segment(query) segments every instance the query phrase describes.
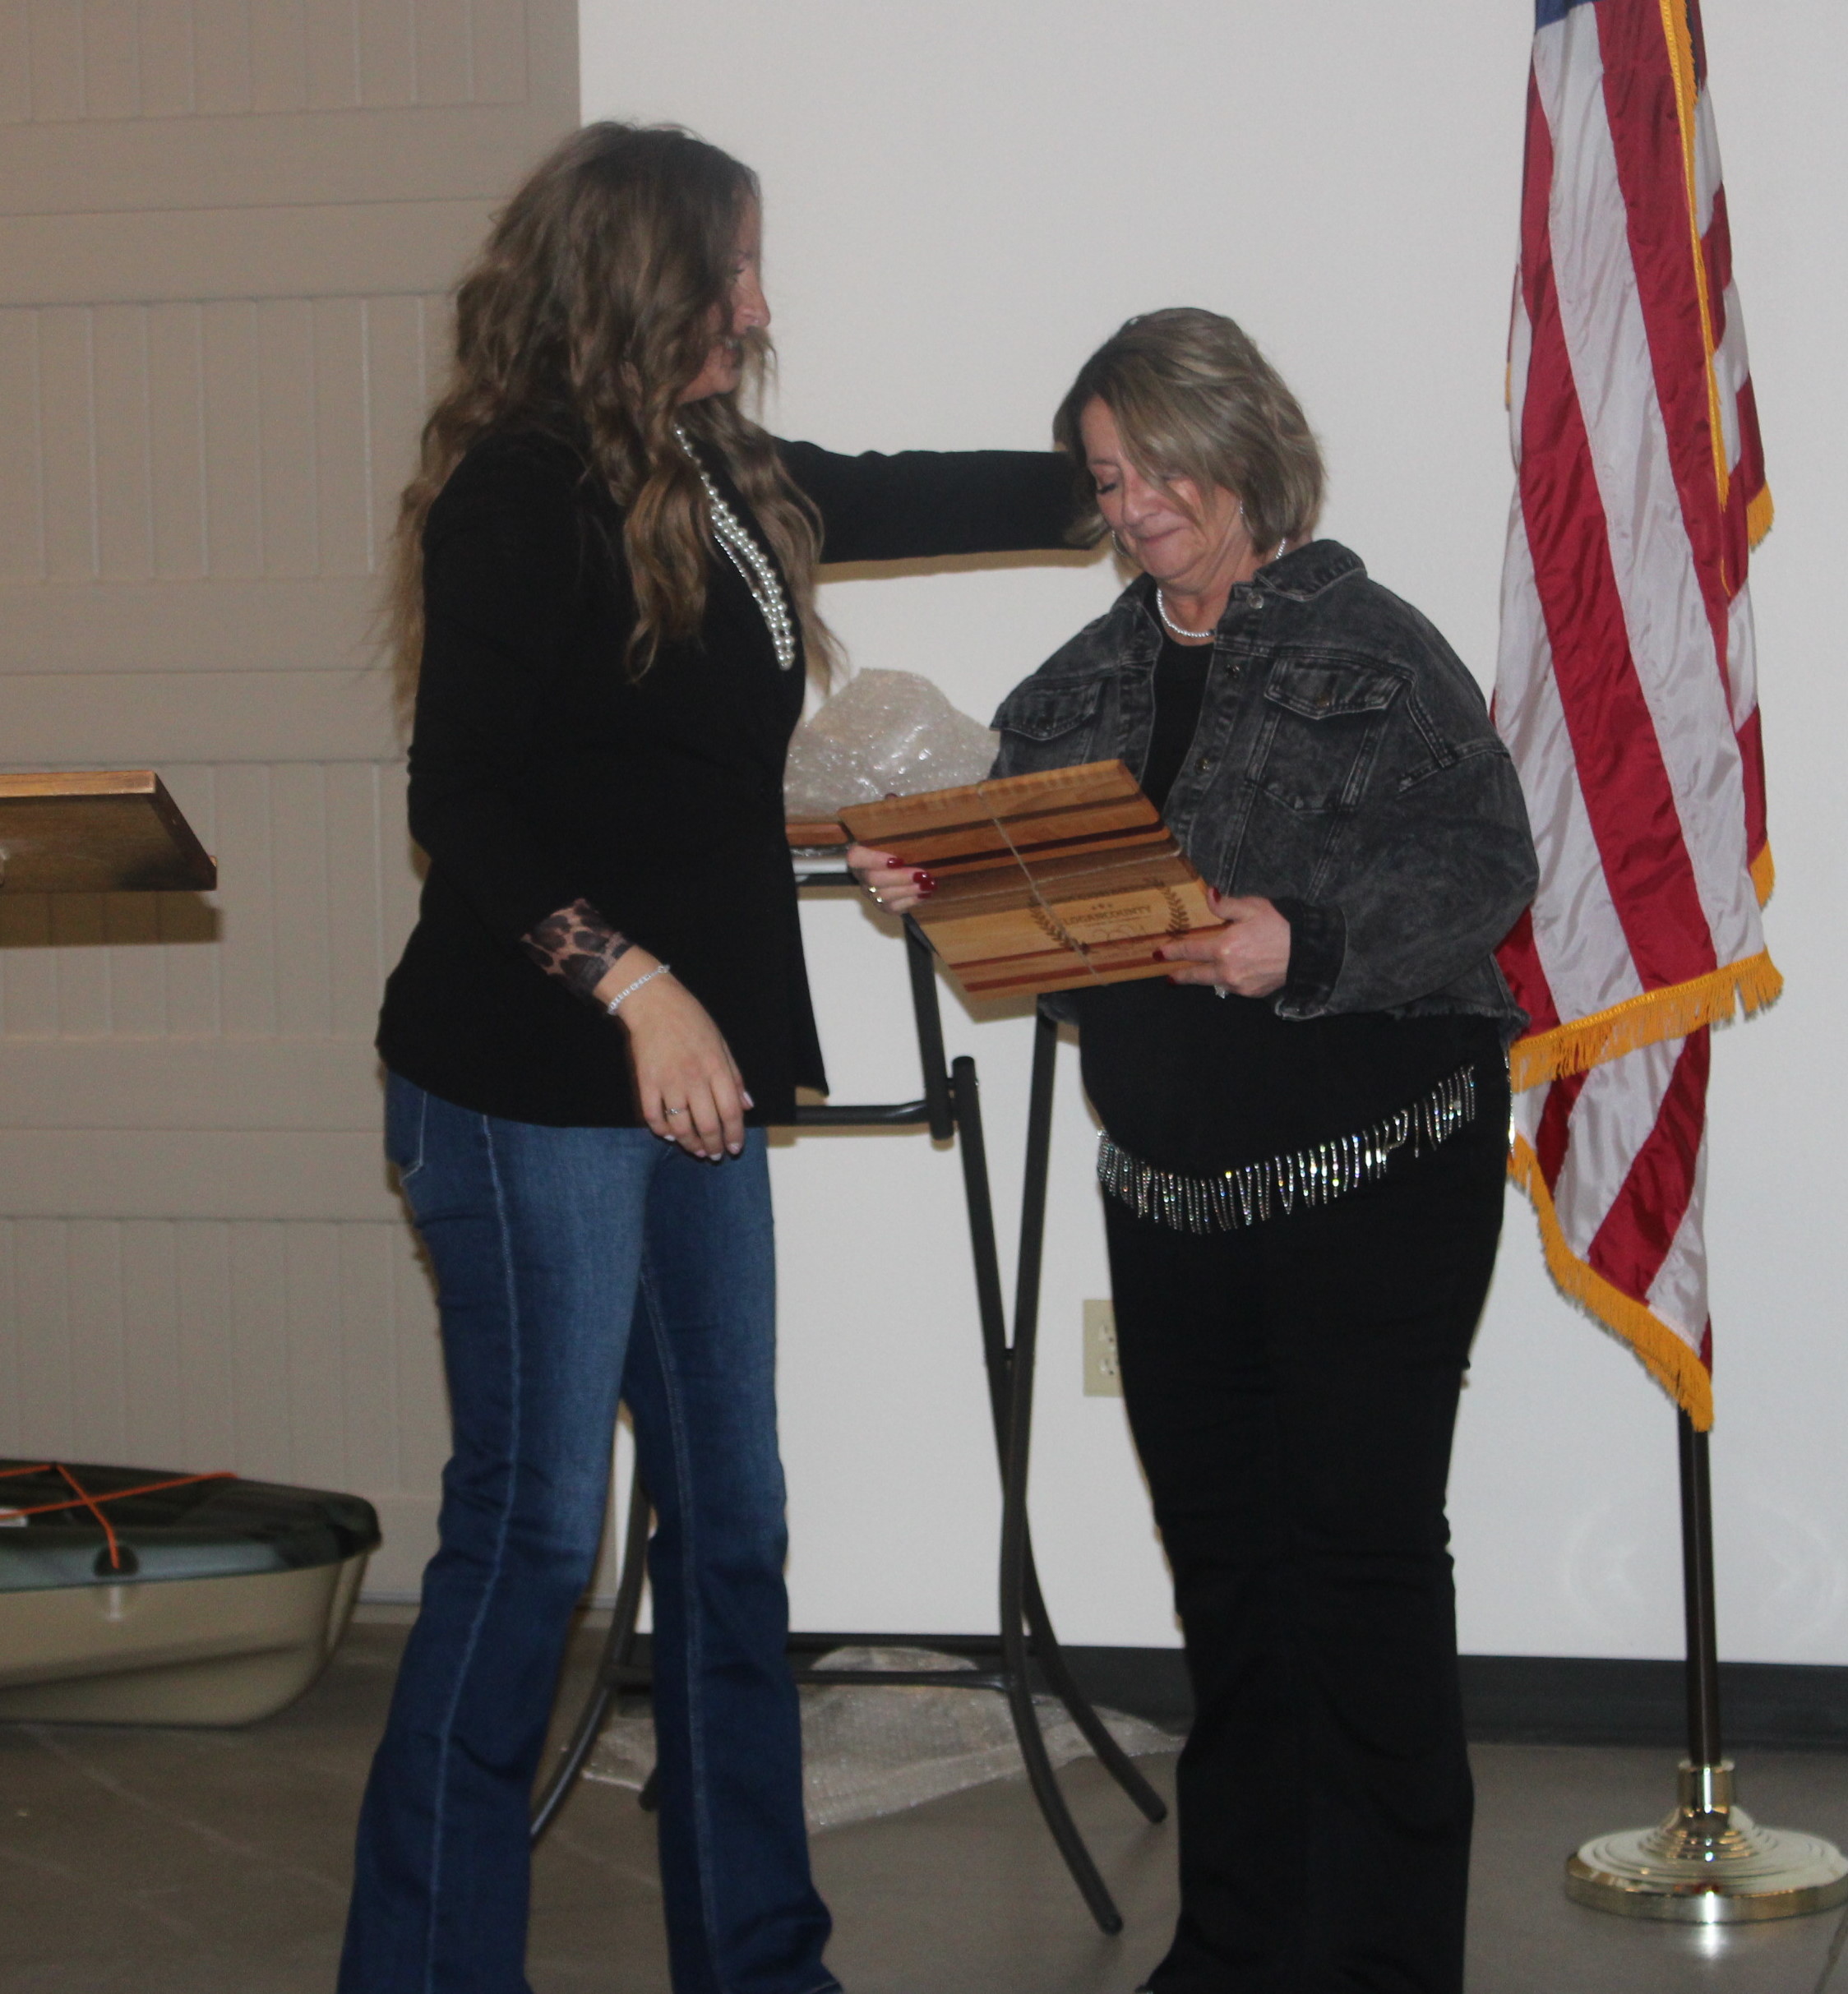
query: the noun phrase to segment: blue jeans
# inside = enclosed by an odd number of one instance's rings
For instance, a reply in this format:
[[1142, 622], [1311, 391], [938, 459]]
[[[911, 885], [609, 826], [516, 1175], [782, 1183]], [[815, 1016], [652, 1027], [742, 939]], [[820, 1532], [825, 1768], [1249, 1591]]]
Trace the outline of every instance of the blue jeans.
[[618, 1397], [628, 1401], [658, 1524], [650, 1553], [662, 1876], [675, 1994], [816, 1994], [838, 1987], [821, 1960], [831, 1921], [811, 1881], [803, 1815], [797, 1704], [785, 1659], [784, 1502], [774, 1399], [774, 1246], [764, 1134], [751, 1131], [742, 1156], [717, 1165], [690, 1159], [644, 1129], [558, 1128], [506, 1121], [460, 1109], [392, 1075], [387, 1091], [387, 1147], [435, 1269], [455, 1439], [444, 1481], [439, 1537], [363, 1804], [340, 1994], [527, 1994], [528, 1807], [573, 1609], [589, 1578], [603, 1521]]

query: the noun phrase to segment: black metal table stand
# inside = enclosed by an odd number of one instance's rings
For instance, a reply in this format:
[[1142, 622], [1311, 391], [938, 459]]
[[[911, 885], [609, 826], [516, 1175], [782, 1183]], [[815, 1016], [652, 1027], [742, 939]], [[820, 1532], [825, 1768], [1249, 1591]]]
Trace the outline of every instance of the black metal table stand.
[[[974, 1059], [963, 1055], [946, 1068], [934, 962], [922, 931], [908, 918], [905, 927], [911, 993], [925, 1089], [922, 1099], [902, 1103], [799, 1107], [797, 1126], [866, 1129], [926, 1125], [935, 1141], [956, 1141], [961, 1160], [983, 1349], [1003, 1496], [999, 1580], [1000, 1631], [996, 1636], [921, 1637], [923, 1645], [976, 1661], [973, 1669], [903, 1671], [792, 1667], [798, 1682], [982, 1688], [1005, 1696], [1032, 1789], [1053, 1839], [1096, 1922], [1107, 1934], [1120, 1932], [1123, 1921], [1071, 1816], [1046, 1752], [1033, 1698], [1037, 1682], [1059, 1699], [1104, 1767], [1151, 1823], [1166, 1819], [1167, 1805], [1118, 1744], [1076, 1682], [1053, 1629], [1034, 1565], [1027, 1506], [1036, 1344], [1057, 1039], [1056, 1022], [1042, 1010], [1036, 1016], [1012, 1340], [1009, 1336]], [[651, 1512], [638, 1473], [632, 1489], [617, 1599], [592, 1686], [561, 1757], [534, 1806], [531, 1832], [535, 1841], [546, 1830], [584, 1768], [609, 1712], [621, 1695], [647, 1687], [649, 1670], [638, 1660], [637, 1627]], [[877, 1641], [852, 1634], [792, 1634], [788, 1645], [794, 1657]], [[844, 871], [797, 871], [799, 886], [834, 887], [853, 884]], [[641, 1802], [652, 1805], [652, 1779]]]

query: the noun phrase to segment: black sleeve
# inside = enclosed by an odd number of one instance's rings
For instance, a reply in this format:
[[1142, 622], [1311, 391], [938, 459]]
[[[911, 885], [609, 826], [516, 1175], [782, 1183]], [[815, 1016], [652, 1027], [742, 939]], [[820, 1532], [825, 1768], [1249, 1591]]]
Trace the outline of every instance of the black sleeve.
[[1068, 534], [1079, 511], [1079, 484], [1070, 459], [1057, 453], [997, 451], [835, 454], [806, 442], [778, 442], [783, 464], [823, 517], [825, 563], [917, 558], [970, 553], [1070, 549]]
[[1532, 899], [1537, 885], [1537, 864], [1518, 780], [1508, 755], [1499, 744], [1471, 754], [1392, 799], [1370, 816], [1367, 861], [1344, 881], [1339, 904], [1283, 899], [1273, 902], [1292, 925], [1287, 984], [1274, 1005], [1280, 1015], [1294, 1018], [1393, 1009], [1443, 989], [1493, 951]]
[[[491, 450], [460, 467], [432, 510], [424, 538], [426, 629], [409, 758], [409, 820], [413, 836], [491, 932], [512, 944], [586, 894], [581, 869], [549, 838], [535, 801], [547, 760], [541, 734], [547, 689], [572, 638], [589, 550], [569, 468], [515, 450]], [[620, 923], [621, 909], [602, 910]]]

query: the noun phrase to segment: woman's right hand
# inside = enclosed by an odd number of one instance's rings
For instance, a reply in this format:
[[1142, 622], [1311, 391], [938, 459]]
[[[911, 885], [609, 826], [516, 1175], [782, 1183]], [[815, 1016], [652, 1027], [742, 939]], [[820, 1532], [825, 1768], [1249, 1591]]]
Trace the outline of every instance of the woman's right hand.
[[[676, 1142], [687, 1155], [716, 1161], [742, 1152], [745, 1111], [753, 1105], [722, 1034], [700, 1000], [670, 974], [657, 976], [624, 999], [616, 1016], [628, 1032], [639, 1108], [647, 1125], [657, 1136]], [[596, 993], [603, 1002], [656, 966], [644, 951], [631, 949], [611, 971]]]
[[892, 855], [856, 843], [848, 849], [845, 861], [862, 885], [885, 912], [902, 916], [936, 890], [937, 883], [926, 870], [904, 865]]

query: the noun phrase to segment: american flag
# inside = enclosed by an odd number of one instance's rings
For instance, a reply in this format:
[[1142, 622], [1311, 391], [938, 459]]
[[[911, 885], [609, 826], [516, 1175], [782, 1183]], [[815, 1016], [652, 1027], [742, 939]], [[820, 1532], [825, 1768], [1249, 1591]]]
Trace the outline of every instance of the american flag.
[[1702, 1222], [1710, 1026], [1774, 998], [1781, 982], [1765, 950], [1758, 910], [1771, 884], [1747, 566], [1771, 519], [1709, 99], [1698, 0], [1537, 0], [1508, 392], [1518, 478], [1504, 577], [1495, 718], [1520, 769], [1541, 856], [1541, 885], [1532, 908], [1501, 949], [1502, 966], [1533, 1025], [1512, 1052], [1517, 1100], [1511, 1169], [1536, 1202], [1549, 1267], [1561, 1286], [1628, 1341], [1700, 1428], [1710, 1424], [1712, 1354]]

